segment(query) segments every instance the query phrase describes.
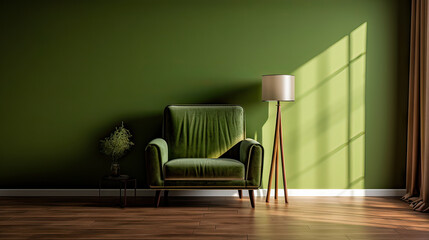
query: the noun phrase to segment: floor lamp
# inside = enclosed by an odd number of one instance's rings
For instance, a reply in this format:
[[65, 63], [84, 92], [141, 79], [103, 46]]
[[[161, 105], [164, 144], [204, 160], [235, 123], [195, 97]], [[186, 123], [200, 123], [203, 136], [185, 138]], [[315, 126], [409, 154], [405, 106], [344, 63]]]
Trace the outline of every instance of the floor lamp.
[[278, 179], [279, 157], [279, 149], [281, 153], [281, 159], [283, 179], [285, 200], [285, 203], [288, 203], [287, 194], [287, 186], [285, 172], [285, 168], [283, 148], [282, 126], [281, 119], [281, 108], [280, 101], [295, 101], [295, 88], [294, 84], [295, 80], [295, 77], [291, 75], [263, 75], [262, 80], [262, 101], [276, 101], [277, 105], [276, 124], [274, 137], [273, 152], [269, 177], [268, 187], [267, 191], [266, 202], [269, 202], [270, 198], [271, 184], [272, 183], [273, 171], [275, 171], [275, 199], [278, 199]]

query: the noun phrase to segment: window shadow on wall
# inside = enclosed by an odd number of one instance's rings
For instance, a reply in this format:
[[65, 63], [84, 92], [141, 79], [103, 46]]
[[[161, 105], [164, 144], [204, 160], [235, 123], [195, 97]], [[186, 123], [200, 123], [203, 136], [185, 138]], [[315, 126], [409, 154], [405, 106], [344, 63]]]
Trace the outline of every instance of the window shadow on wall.
[[[367, 23], [363, 23], [323, 52], [291, 73], [296, 76], [296, 101], [292, 103], [283, 103], [282, 115], [284, 130], [286, 161], [286, 172], [292, 174], [287, 176], [290, 188], [364, 188], [365, 184], [365, 99]], [[274, 135], [275, 113], [275, 103], [270, 103], [269, 110], [269, 120], [264, 124], [263, 133], [267, 138]], [[272, 142], [265, 140], [264, 145], [268, 153], [266, 159], [270, 158]], [[264, 169], [269, 169], [267, 161]]]

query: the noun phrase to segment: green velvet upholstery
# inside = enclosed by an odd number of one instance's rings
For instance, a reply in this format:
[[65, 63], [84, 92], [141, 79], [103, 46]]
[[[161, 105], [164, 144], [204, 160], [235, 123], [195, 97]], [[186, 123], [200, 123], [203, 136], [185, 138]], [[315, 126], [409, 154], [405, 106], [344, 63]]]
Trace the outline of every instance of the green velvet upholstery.
[[240, 156], [246, 164], [246, 188], [257, 188], [260, 186], [262, 178], [263, 154], [264, 156], [262, 145], [256, 141], [251, 139], [246, 139], [241, 142], [240, 149]]
[[206, 181], [202, 180], [198, 181], [176, 180], [172, 180], [170, 181], [165, 181], [165, 184], [163, 188], [170, 189], [247, 189], [245, 181], [241, 180], [216, 181]]
[[168, 147], [166, 141], [160, 138], [158, 138], [151, 141], [147, 146], [145, 150], [146, 165], [148, 174], [147, 173], [148, 179], [148, 183], [150, 187], [157, 186], [164, 186], [163, 174], [162, 170], [163, 166], [168, 160]]
[[168, 144], [169, 150], [169, 159], [184, 158], [218, 158], [232, 146], [245, 138], [244, 121], [244, 110], [239, 106], [216, 106], [186, 105], [173, 105], [166, 107], [164, 114], [164, 138]]
[[245, 139], [245, 128], [244, 111], [240, 106], [224, 105], [172, 105], [166, 107], [164, 114], [163, 139], [152, 140], [145, 149], [145, 154], [147, 165], [147, 172], [149, 187], [155, 189], [256, 189], [260, 187], [262, 178], [263, 155], [263, 148], [261, 144], [251, 139]]
[[244, 180], [245, 176], [245, 168], [244, 164], [239, 161], [233, 159], [223, 158], [216, 159], [204, 158], [181, 158], [177, 159], [171, 160], [164, 164], [164, 170], [165, 180]]

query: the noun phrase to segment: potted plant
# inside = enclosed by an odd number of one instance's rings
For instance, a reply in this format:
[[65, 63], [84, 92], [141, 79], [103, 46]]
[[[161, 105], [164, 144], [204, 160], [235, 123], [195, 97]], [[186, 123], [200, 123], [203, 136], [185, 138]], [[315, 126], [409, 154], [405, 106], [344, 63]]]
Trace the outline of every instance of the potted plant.
[[119, 159], [124, 156], [127, 152], [134, 144], [130, 139], [132, 136], [129, 130], [125, 128], [123, 122], [122, 122], [121, 126], [116, 128], [114, 132], [112, 132], [110, 136], [100, 141], [101, 152], [108, 156], [112, 158], [111, 169], [111, 176], [120, 176], [120, 170]]

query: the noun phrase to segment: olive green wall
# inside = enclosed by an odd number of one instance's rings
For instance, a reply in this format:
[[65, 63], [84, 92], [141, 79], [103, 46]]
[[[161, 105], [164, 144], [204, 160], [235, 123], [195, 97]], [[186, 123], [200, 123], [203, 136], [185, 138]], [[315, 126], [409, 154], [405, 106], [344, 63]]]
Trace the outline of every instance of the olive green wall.
[[275, 104], [260, 102], [261, 75], [276, 73], [296, 74], [297, 78], [297, 102], [283, 104], [283, 115], [289, 188], [404, 188], [405, 165], [409, 19], [410, 1], [380, 0], [326, 0], [238, 1], [232, 0], [204, 1], [110, 1], [1, 1], [0, 74], [0, 188], [95, 188], [99, 177], [108, 171], [109, 161], [98, 152], [98, 141], [123, 120], [134, 135], [135, 148], [122, 162], [122, 171], [138, 177], [141, 187], [145, 184], [143, 149], [150, 139], [160, 136], [163, 107], [176, 103], [230, 103], [243, 105], [247, 114], [247, 135], [261, 141], [266, 148], [264, 186], [266, 185], [271, 152]]

